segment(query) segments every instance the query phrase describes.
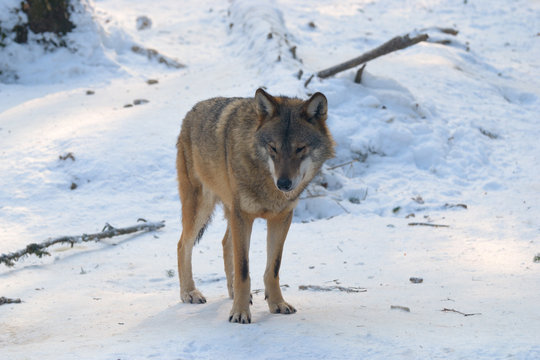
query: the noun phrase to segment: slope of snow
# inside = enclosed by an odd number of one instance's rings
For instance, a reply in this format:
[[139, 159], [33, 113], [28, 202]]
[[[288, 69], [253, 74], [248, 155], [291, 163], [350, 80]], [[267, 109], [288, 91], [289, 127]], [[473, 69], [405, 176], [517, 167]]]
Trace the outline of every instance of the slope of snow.
[[[52, 257], [22, 259], [12, 269], [0, 265], [0, 296], [22, 299], [22, 304], [0, 305], [0, 346], [2, 358], [83, 359], [213, 359], [217, 358], [392, 359], [540, 359], [539, 265], [532, 258], [540, 252], [538, 210], [540, 203], [538, 119], [540, 112], [540, 3], [525, 0], [508, 3], [487, 1], [275, 1], [269, 2], [204, 0], [195, 2], [83, 0], [77, 10], [75, 32], [69, 35], [68, 48], [45, 53], [34, 41], [27, 46], [10, 43], [0, 51], [0, 67], [18, 75], [0, 82], [0, 251], [6, 253], [53, 236], [98, 232], [107, 221], [118, 227], [132, 225], [139, 217], [166, 221], [167, 227], [157, 232], [51, 249]], [[206, 305], [180, 304], [176, 269], [176, 243], [181, 232], [175, 168], [175, 144], [182, 117], [197, 101], [214, 96], [251, 96], [262, 85], [271, 93], [305, 97], [318, 90], [329, 98], [329, 125], [338, 145], [337, 153], [303, 195], [286, 243], [280, 276], [285, 298], [299, 310], [294, 316], [269, 314], [262, 291], [265, 254], [265, 222], [255, 222], [250, 255], [254, 295], [253, 324], [244, 327], [227, 321], [232, 302], [228, 299], [220, 243], [226, 225], [220, 208], [193, 256], [195, 281], [208, 300]], [[369, 62], [360, 85], [354, 83], [354, 69], [325, 80], [312, 79], [306, 89], [304, 82], [317, 71], [356, 56], [399, 34], [426, 29], [433, 38], [453, 40], [449, 46], [425, 42]], [[188, 65], [174, 70], [130, 51], [135, 43]], [[366, 293], [320, 292], [298, 289], [300, 285], [362, 287]], [[149, 29], [137, 30], [137, 17], [145, 15], [153, 21]], [[434, 26], [457, 28], [458, 36], [441, 34]], [[413, 226], [409, 223], [443, 224], [450, 227]], [[1, 24], [10, 24], [5, 12], [0, 12]], [[423, 277], [421, 284], [410, 283], [409, 277]], [[58, 159], [71, 152], [75, 159]]]

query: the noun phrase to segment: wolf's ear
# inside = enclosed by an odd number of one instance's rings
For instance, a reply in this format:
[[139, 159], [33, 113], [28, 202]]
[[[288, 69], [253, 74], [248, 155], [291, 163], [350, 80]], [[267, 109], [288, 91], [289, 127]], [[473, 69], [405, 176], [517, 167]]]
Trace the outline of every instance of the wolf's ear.
[[327, 116], [327, 99], [322, 93], [318, 92], [311, 96], [311, 98], [305, 102], [304, 107], [305, 112], [310, 122], [317, 121], [322, 121], [326, 120]]
[[276, 112], [276, 106], [277, 104], [274, 98], [269, 94], [262, 89], [260, 87], [255, 94], [255, 99], [257, 106], [257, 110], [261, 119], [269, 118], [273, 116]]

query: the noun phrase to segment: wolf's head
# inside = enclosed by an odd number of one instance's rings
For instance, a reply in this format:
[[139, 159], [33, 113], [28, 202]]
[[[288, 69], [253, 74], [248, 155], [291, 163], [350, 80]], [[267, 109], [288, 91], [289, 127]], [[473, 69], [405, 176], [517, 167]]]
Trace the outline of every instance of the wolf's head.
[[257, 152], [267, 163], [271, 175], [277, 188], [286, 194], [295, 191], [296, 195], [308, 184], [320, 169], [324, 161], [334, 156], [334, 142], [326, 125], [327, 113], [327, 98], [321, 93], [317, 92], [306, 101], [295, 98], [279, 97], [273, 97], [260, 88], [255, 93], [255, 100], [259, 121], [256, 137]]

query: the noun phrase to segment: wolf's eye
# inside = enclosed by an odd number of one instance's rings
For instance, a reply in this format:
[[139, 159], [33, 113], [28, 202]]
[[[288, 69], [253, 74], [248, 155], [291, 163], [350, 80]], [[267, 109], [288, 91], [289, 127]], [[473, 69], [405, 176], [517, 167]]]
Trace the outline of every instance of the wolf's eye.
[[296, 149], [296, 153], [298, 154], [302, 152], [305, 148], [305, 146], [301, 146], [303, 147], [299, 147]]
[[268, 148], [274, 153], [277, 153], [277, 151], [276, 147], [271, 144], [268, 144]]

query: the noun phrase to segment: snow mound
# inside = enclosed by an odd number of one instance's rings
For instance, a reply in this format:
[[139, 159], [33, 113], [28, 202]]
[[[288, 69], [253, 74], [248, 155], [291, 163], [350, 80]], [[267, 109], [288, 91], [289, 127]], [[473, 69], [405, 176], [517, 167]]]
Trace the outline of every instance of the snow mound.
[[[115, 21], [97, 12], [88, 0], [71, 1], [71, 9], [70, 20], [76, 25], [72, 31], [61, 37], [53, 33], [36, 34], [28, 31], [28, 43], [20, 44], [14, 41], [14, 35], [5, 39], [5, 46], [0, 55], [0, 82], [26, 84], [45, 84], [70, 82], [78, 79], [83, 80], [84, 75], [91, 74], [98, 80], [105, 80], [115, 73], [131, 72], [127, 65], [133, 66], [154, 59], [166, 65], [172, 64], [175, 69], [183, 66], [151, 49], [147, 49], [137, 44], [129, 34]], [[11, 29], [20, 19], [16, 20], [12, 10], [18, 6], [17, 0], [0, 5], [0, 25], [7, 29]], [[24, 13], [16, 12], [18, 16], [26, 17]]]
[[[431, 205], [439, 207], [445, 203], [460, 201], [452, 194], [447, 197], [440, 195], [434, 183], [467, 186], [486, 177], [485, 170], [490, 165], [490, 153], [495, 139], [488, 137], [475, 121], [468, 119], [455, 119], [451, 122], [432, 114], [437, 112], [429, 105], [424, 105], [406, 88], [394, 79], [374, 75], [365, 70], [361, 85], [353, 83], [353, 72], [327, 80], [314, 80], [312, 86], [326, 95], [329, 102], [329, 115], [328, 124], [337, 144], [336, 157], [328, 162], [321, 174], [308, 188], [296, 213], [296, 219], [302, 221], [332, 217], [339, 214], [361, 212], [368, 208], [380, 214], [390, 213], [397, 207], [410, 212], [427, 209], [429, 205], [421, 206], [410, 199], [421, 190], [426, 197], [439, 200]], [[402, 188], [410, 180], [417, 184], [426, 184], [396, 198], [380, 194], [382, 184], [389, 181]], [[380, 208], [380, 202], [386, 203], [386, 208]], [[369, 207], [370, 201], [376, 208]]]
[[286, 27], [283, 15], [274, 1], [256, 2], [245, 0], [235, 0], [229, 8], [229, 28], [232, 39], [231, 46], [234, 50], [235, 55], [247, 58], [251, 66], [264, 70], [277, 64], [294, 69], [299, 69], [301, 64], [296, 56], [296, 48], [293, 37]]
[[[106, 48], [103, 44], [104, 31], [94, 20], [92, 8], [88, 1], [82, 0], [72, 2], [71, 20], [76, 26], [71, 32], [60, 38], [54, 33], [35, 34], [29, 30], [28, 37], [28, 43], [24, 44], [16, 43], [13, 38], [6, 39], [6, 46], [0, 54], [0, 67], [3, 71], [4, 75], [0, 77], [0, 82], [15, 82], [23, 84], [43, 84], [64, 82], [92, 71], [114, 71], [119, 67], [106, 55]], [[11, 11], [0, 11], [0, 22], [7, 25], [14, 20]], [[60, 43], [60, 39], [66, 46], [51, 46], [43, 45], [51, 42]], [[3, 8], [14, 9], [17, 4], [3, 4]]]

